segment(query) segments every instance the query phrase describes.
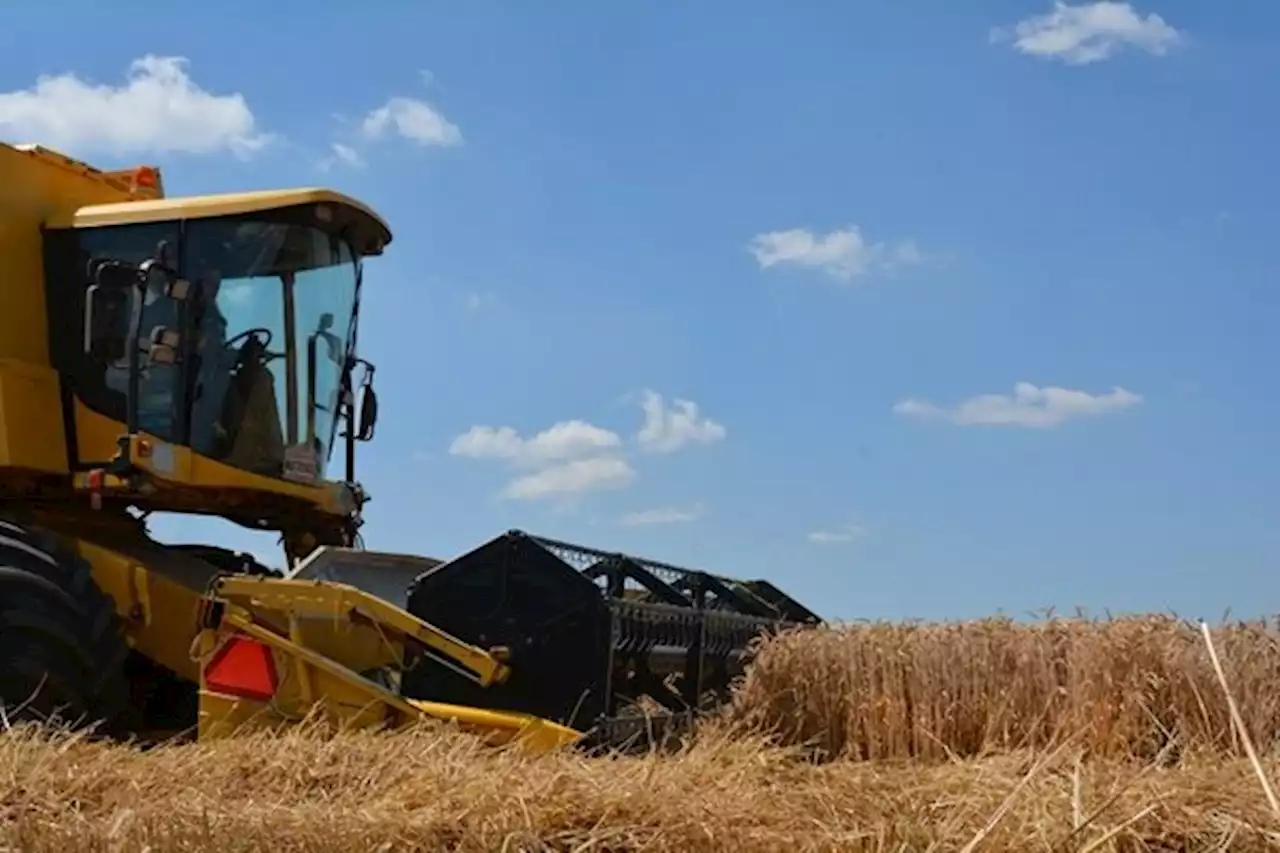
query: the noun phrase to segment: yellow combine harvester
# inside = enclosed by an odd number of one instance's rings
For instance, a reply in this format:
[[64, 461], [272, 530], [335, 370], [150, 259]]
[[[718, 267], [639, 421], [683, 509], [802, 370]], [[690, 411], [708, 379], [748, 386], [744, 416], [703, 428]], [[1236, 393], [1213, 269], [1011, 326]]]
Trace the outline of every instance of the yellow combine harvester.
[[[766, 582], [742, 582], [511, 532], [450, 561], [364, 551], [358, 534], [367, 497], [355, 478], [355, 442], [372, 439], [377, 413], [373, 366], [355, 354], [365, 258], [380, 255], [392, 239], [386, 223], [357, 200], [321, 188], [167, 199], [155, 167], [105, 172], [43, 147], [0, 145], [0, 460], [0, 705], [8, 719], [54, 716], [144, 738], [184, 731], [206, 737], [318, 715], [343, 726], [400, 726], [428, 717], [453, 720], [494, 740], [548, 749], [575, 742], [614, 743], [635, 733], [633, 708], [648, 699], [665, 709], [662, 722], [681, 722], [726, 690], [754, 635], [818, 618]], [[210, 515], [281, 534], [286, 556], [284, 572], [215, 545], [164, 545], [149, 536], [145, 517], [155, 510]], [[339, 441], [346, 451], [343, 480], [324, 480], [326, 465]]]

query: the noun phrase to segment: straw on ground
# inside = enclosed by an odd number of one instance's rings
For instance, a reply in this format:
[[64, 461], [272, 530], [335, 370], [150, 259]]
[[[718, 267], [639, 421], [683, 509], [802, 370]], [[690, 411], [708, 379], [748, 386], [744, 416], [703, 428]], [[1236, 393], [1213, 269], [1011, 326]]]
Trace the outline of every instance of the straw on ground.
[[766, 644], [727, 713], [676, 755], [602, 759], [567, 753], [536, 758], [490, 749], [439, 724], [397, 734], [357, 733], [333, 737], [306, 727], [279, 734], [141, 750], [48, 731], [19, 728], [0, 738], [0, 851], [297, 851], [650, 851], [921, 851], [1280, 850], [1280, 826], [1267, 789], [1279, 773], [1280, 641], [1272, 623], [1237, 623], [1206, 634], [1170, 616], [1104, 621], [1054, 620], [1026, 625], [998, 619], [951, 625], [855, 625], [784, 635]]
[[[945, 764], [850, 762], [815, 764], [753, 739], [732, 740], [715, 733], [676, 756], [594, 759], [565, 755], [534, 758], [483, 749], [462, 734], [426, 729], [397, 735], [360, 734], [329, 738], [299, 730], [286, 735], [137, 751], [40, 733], [16, 733], [0, 741], [0, 848], [45, 853], [82, 850], [225, 851], [270, 850], [303, 853], [362, 850], [480, 851], [523, 850], [698, 851], [867, 850], [960, 850], [981, 834], [980, 850], [1081, 850], [1110, 833], [1133, 849], [1199, 850], [1233, 838], [1232, 850], [1275, 849], [1278, 828], [1247, 761], [1190, 762], [1176, 768], [1143, 767], [1107, 761], [1086, 762], [1078, 775], [1070, 749], [1039, 764], [1030, 752]], [[1091, 819], [1081, 827], [1079, 809]]]

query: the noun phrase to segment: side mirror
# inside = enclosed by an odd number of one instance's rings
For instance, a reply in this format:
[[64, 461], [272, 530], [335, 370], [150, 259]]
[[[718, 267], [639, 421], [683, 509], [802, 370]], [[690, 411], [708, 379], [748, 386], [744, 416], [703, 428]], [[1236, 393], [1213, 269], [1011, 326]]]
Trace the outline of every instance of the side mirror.
[[366, 364], [367, 371], [362, 384], [359, 405], [359, 422], [356, 439], [365, 442], [372, 440], [374, 435], [378, 412], [377, 403], [377, 396], [372, 384], [373, 376], [373, 367]]

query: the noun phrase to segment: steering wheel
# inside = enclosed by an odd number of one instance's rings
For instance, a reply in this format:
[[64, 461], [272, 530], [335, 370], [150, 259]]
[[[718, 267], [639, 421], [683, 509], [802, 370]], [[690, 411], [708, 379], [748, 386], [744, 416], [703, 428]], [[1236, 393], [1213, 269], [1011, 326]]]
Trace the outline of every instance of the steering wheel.
[[[268, 328], [256, 327], [244, 331], [227, 340], [223, 345], [224, 349], [229, 351], [235, 349], [236, 342], [243, 340], [247, 341], [251, 339], [258, 341], [261, 352], [261, 360], [263, 364], [268, 364], [274, 361], [286, 357], [284, 352], [274, 352], [268, 349], [273, 337], [272, 333]], [[244, 358], [243, 349], [240, 357]]]
[[268, 329], [260, 327], [254, 327], [246, 330], [225, 341], [224, 346], [230, 348], [237, 342], [243, 339], [247, 340], [252, 337], [265, 337], [260, 346], [265, 350], [269, 345], [273, 338], [272, 332]]

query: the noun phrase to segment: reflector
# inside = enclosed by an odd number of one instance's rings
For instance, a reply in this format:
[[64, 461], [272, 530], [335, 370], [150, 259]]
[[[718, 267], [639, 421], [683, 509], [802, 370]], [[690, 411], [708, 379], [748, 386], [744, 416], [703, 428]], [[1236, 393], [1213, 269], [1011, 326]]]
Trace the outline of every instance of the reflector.
[[246, 637], [237, 635], [230, 638], [214, 653], [204, 672], [205, 688], [211, 691], [261, 701], [268, 701], [274, 696], [277, 686], [277, 677], [274, 659], [269, 648], [261, 643]]

